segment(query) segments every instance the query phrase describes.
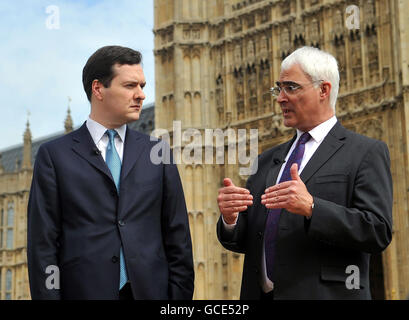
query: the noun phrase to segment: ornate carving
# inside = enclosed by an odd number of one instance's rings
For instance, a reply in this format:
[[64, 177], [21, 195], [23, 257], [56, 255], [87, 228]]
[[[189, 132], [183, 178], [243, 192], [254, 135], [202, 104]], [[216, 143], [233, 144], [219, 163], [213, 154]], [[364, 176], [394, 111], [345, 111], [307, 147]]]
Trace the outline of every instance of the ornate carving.
[[236, 66], [241, 64], [242, 58], [241, 50], [241, 46], [238, 44], [236, 44], [234, 51], [234, 61]]
[[383, 134], [383, 130], [382, 125], [380, 120], [376, 119], [369, 119], [365, 121], [364, 121], [362, 125], [359, 126], [360, 130], [359, 128], [360, 133], [364, 135], [378, 140], [382, 140]]
[[219, 24], [221, 25], [217, 26], [216, 33], [218, 39], [223, 38], [224, 36], [224, 24]]
[[247, 44], [247, 60], [249, 63], [253, 63], [255, 59], [254, 44], [255, 43], [251, 40], [249, 40]]
[[316, 18], [314, 18], [311, 23], [310, 29], [310, 33], [309, 34], [311, 46], [318, 47], [319, 47], [320, 38], [319, 29], [319, 24]]
[[346, 68], [347, 70], [346, 62], [345, 45], [343, 44], [339, 44], [341, 45], [336, 46], [335, 51], [336, 49], [336, 58], [338, 62], [340, 77], [340, 91], [344, 90], [346, 89], [347, 81], [347, 75]]
[[284, 0], [281, 6], [281, 11], [282, 15], [286, 15], [290, 14], [291, 10], [291, 5], [289, 0]]
[[183, 32], [183, 39], [186, 40], [190, 39], [191, 35], [191, 30], [189, 29], [184, 29]]
[[200, 31], [199, 29], [196, 29], [192, 30], [192, 38], [195, 40], [199, 40], [200, 38]]
[[236, 97], [237, 117], [239, 119], [243, 119], [244, 117], [244, 91], [243, 80], [243, 76], [241, 68], [237, 69], [239, 70], [235, 69], [234, 73], [236, 80], [235, 91]]
[[338, 8], [334, 14], [333, 23], [333, 31], [336, 36], [338, 36], [342, 34], [344, 30], [342, 13], [341, 12]]
[[361, 48], [361, 41], [359, 33], [359, 31], [355, 33], [351, 31], [350, 36], [351, 44], [350, 48], [351, 52], [350, 51], [351, 58], [351, 62], [353, 77], [354, 86], [358, 86], [362, 85], [363, 80], [362, 69]]
[[260, 39], [260, 56], [265, 59], [268, 57], [268, 37], [267, 39], [266, 35], [262, 35], [262, 37]]
[[299, 47], [305, 45], [305, 28], [303, 20], [299, 18], [299, 19], [296, 20], [293, 33], [294, 35], [294, 45], [295, 47]]
[[223, 84], [223, 80], [221, 75], [220, 74], [216, 80], [216, 106], [220, 116], [222, 116], [224, 112], [224, 99]]
[[255, 26], [255, 18], [254, 14], [250, 14], [249, 16], [248, 14], [247, 21], [247, 28], [251, 28]]
[[286, 27], [285, 27], [282, 32], [280, 36], [280, 37], [281, 50], [280, 55], [283, 60], [289, 53], [291, 49], [290, 38], [290, 33], [288, 28]]
[[237, 18], [233, 20], [232, 25], [232, 29], [233, 33], [237, 33], [242, 31], [242, 22], [240, 18]]
[[373, 83], [379, 81], [379, 71], [378, 50], [378, 41], [376, 33], [367, 38], [367, 47], [368, 57], [369, 77], [370, 77], [369, 82]]
[[373, 0], [366, 0], [364, 3], [364, 16], [365, 26], [370, 26], [375, 25], [376, 21], [375, 10], [375, 5]]

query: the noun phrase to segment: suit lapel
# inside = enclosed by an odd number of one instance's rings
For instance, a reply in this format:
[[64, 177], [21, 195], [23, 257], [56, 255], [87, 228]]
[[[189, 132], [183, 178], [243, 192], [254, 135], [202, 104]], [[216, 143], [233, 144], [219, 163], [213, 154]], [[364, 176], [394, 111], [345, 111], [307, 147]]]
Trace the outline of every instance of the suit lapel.
[[114, 182], [110, 171], [98, 150], [86, 126], [86, 123], [85, 123], [74, 133], [73, 138], [74, 143], [72, 147], [73, 151], [86, 160], [94, 167], [110, 178]]
[[338, 121], [335, 125], [327, 135], [306, 165], [301, 174], [300, 177], [305, 184], [319, 168], [323, 165], [343, 146], [345, 137], [345, 132], [346, 130]]
[[131, 170], [135, 165], [137, 161], [147, 147], [147, 143], [141, 143], [141, 134], [137, 132], [132, 130], [127, 126], [126, 135], [124, 149], [123, 160], [121, 174], [121, 182], [125, 179]]
[[296, 134], [291, 140], [277, 147], [273, 154], [273, 159], [271, 159], [271, 165], [269, 171], [268, 171], [265, 183], [266, 184], [266, 188], [275, 185], [276, 183], [277, 178], [282, 165], [288, 152], [296, 138]]

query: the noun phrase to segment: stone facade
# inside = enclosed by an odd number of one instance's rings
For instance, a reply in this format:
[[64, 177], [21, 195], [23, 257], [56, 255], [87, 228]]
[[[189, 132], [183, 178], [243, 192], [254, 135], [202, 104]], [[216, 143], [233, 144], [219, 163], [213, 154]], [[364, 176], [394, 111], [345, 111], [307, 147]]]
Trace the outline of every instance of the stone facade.
[[[155, 127], [173, 131], [172, 120], [180, 120], [182, 129], [195, 128], [202, 134], [206, 128], [259, 129], [258, 146], [260, 152], [289, 139], [295, 131], [283, 126], [280, 109], [268, 90], [279, 77], [281, 60], [296, 48], [305, 45], [315, 46], [332, 53], [339, 62], [341, 79], [337, 110], [337, 118], [349, 129], [386, 142], [390, 150], [394, 188], [394, 230], [392, 243], [382, 254], [373, 256], [371, 270], [372, 296], [379, 299], [405, 299], [409, 291], [409, 257], [408, 170], [409, 78], [409, 2], [397, 0], [160, 0], [155, 0], [155, 20], [154, 24], [155, 44], [156, 86]], [[245, 185], [246, 178], [238, 174], [238, 165], [180, 164], [179, 165], [185, 192], [193, 241], [196, 276], [195, 299], [235, 299], [239, 297], [242, 257], [223, 249], [216, 239], [215, 228], [219, 215], [216, 199], [223, 177], [231, 177], [236, 185]], [[347, 26], [351, 19], [351, 5], [356, 5], [359, 30]], [[174, 139], [173, 148], [183, 148], [189, 141], [182, 140], [181, 145]]]

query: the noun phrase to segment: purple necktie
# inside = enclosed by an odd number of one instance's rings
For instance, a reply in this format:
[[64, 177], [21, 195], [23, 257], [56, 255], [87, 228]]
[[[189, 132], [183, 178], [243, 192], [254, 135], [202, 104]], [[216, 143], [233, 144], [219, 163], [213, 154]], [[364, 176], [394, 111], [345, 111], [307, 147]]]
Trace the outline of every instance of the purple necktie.
[[[267, 212], [268, 215], [265, 230], [265, 249], [266, 267], [267, 275], [270, 280], [274, 281], [273, 271], [273, 267], [275, 262], [275, 251], [276, 242], [278, 231], [278, 226], [279, 220], [281, 213], [281, 207], [276, 209], [269, 209]], [[305, 147], [305, 143], [311, 138], [310, 134], [307, 132], [302, 134], [297, 143], [286, 164], [281, 177], [279, 183], [291, 180], [291, 176], [290, 169], [293, 164], [297, 163], [299, 170], [304, 153]]]

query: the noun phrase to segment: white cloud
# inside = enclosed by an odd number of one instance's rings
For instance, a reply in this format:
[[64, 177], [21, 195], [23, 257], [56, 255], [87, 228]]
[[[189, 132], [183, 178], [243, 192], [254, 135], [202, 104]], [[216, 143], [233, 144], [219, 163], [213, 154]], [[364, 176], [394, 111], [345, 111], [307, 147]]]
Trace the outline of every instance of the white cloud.
[[[142, 52], [144, 70], [147, 83], [145, 90], [147, 97], [145, 104], [154, 101], [153, 19], [153, 0], [137, 1], [133, 0], [53, 1], [0, 1], [0, 37], [2, 41], [2, 50], [0, 50], [0, 91], [1, 129], [3, 139], [0, 140], [0, 150], [21, 142], [27, 118], [27, 110], [30, 110], [30, 124], [33, 140], [62, 130], [67, 108], [67, 95], [72, 98], [71, 109], [74, 125], [78, 125], [85, 121], [89, 113], [89, 105], [82, 87], [82, 69], [88, 57], [100, 47], [113, 44], [131, 47]], [[60, 15], [60, 30], [47, 30], [46, 21], [50, 15], [45, 12], [48, 5], [58, 6]]]

